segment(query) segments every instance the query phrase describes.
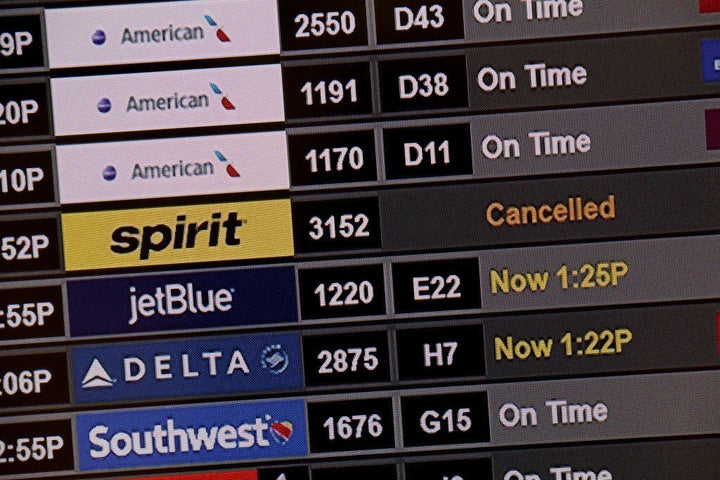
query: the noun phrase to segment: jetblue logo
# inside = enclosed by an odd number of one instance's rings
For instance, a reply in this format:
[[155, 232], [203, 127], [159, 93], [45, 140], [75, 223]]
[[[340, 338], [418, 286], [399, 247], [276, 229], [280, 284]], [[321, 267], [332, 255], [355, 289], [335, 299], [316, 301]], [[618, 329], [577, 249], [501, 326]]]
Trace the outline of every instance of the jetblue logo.
[[81, 471], [149, 466], [165, 466], [194, 463], [255, 460], [288, 457], [301, 457], [307, 455], [304, 402], [300, 400], [276, 401], [210, 405], [191, 407], [133, 410], [120, 412], [77, 415], [80, 467]]
[[213, 339], [201, 339], [172, 342], [155, 342], [74, 349], [72, 353], [74, 377], [81, 380], [75, 387], [75, 399], [81, 403], [167, 397], [228, 394], [242, 392], [258, 392], [285, 389], [302, 388], [302, 383], [299, 336], [294, 334], [280, 335], [252, 335]]
[[294, 322], [298, 321], [295, 278], [293, 267], [266, 268], [162, 275], [155, 275], [72, 281], [68, 281], [68, 300], [72, 336], [79, 336], [193, 329]]
[[229, 312], [232, 308], [234, 288], [222, 288], [216, 291], [212, 290], [204, 291], [195, 289], [193, 283], [181, 284], [174, 283], [157, 287], [152, 293], [139, 293], [134, 285], [129, 288], [129, 296], [131, 316], [127, 322], [132, 326], [142, 317], [149, 318], [157, 315], [164, 316], [172, 316], [183, 315], [187, 313], [200, 314], [209, 314], [217, 311], [224, 312]]

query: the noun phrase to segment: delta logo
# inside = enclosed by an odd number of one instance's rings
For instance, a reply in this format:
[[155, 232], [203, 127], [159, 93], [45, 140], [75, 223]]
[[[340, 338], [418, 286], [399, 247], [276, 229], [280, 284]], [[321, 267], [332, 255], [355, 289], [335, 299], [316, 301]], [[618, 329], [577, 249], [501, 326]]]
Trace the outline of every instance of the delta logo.
[[[212, 177], [216, 176], [216, 166], [221, 166], [220, 170], [225, 172], [225, 175], [230, 178], [241, 178], [240, 173], [220, 150], [214, 150], [212, 157], [214, 161], [194, 162], [187, 162], [182, 160], [173, 163], [155, 164], [144, 164], [136, 163], [132, 168], [132, 172], [130, 176], [130, 181], [160, 180], [167, 179], [175, 180], [179, 178]], [[118, 175], [118, 169], [113, 165], [108, 165], [102, 171], [102, 176], [105, 181], [112, 182], [116, 180]]]
[[94, 358], [83, 379], [81, 385], [83, 389], [89, 389], [113, 387], [117, 380], [112, 378], [100, 361], [96, 358]]
[[720, 0], [700, 0], [700, 14], [715, 13], [720, 12]]
[[[112, 361], [111, 365], [117, 369], [123, 382], [118, 384], [117, 378], [111, 375], [98, 357], [94, 356], [81, 382], [81, 389], [86, 390], [113, 388], [117, 385], [140, 385], [147, 381], [155, 385], [162, 382], [208, 381], [210, 379], [220, 379], [224, 381], [257, 377], [250, 365], [255, 365], [259, 362], [263, 367], [256, 372], [267, 372], [274, 376], [280, 375], [287, 370], [290, 364], [289, 355], [280, 344], [264, 347], [262, 354], [249, 365], [246, 359], [247, 354], [255, 349], [251, 347], [243, 349], [219, 343], [218, 348], [185, 352], [180, 345], [159, 345], [163, 354], [128, 354], [122, 356], [121, 366]], [[271, 368], [266, 368], [267, 350], [272, 350], [274, 358]]]
[[[78, 379], [75, 385], [75, 400], [79, 403], [89, 403], [138, 399], [213, 396], [243, 392], [257, 392], [297, 389], [303, 387], [299, 334], [274, 334], [199, 338], [171, 341], [139, 343], [76, 348], [72, 350], [73, 377]], [[170, 298], [155, 298], [165, 294], [158, 290], [152, 295], [148, 293], [136, 298], [140, 316], [162, 310], [164, 314], [176, 316], [191, 309], [208, 311], [219, 306], [199, 305], [200, 298], [192, 300], [178, 291]], [[220, 314], [230, 312], [230, 293], [226, 291], [226, 301]], [[276, 428], [279, 442], [285, 441], [281, 422]], [[176, 319], [166, 317], [166, 324]]]

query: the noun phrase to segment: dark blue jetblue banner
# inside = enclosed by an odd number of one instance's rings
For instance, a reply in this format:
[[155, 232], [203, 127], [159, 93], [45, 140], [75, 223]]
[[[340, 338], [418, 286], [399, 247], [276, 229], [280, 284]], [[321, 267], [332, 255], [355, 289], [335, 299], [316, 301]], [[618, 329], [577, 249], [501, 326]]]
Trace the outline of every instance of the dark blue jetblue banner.
[[105, 279], [68, 281], [67, 288], [71, 336], [82, 336], [196, 329], [298, 322], [295, 275], [293, 267], [277, 267], [256, 269], [126, 277]]
[[299, 334], [270, 334], [181, 340], [170, 342], [153, 342], [72, 349], [72, 354], [75, 400], [80, 403], [191, 396], [211, 394], [215, 395], [243, 392], [259, 392], [303, 387]]
[[307, 455], [305, 407], [302, 399], [224, 404], [171, 408], [159, 408], [78, 415], [77, 420], [80, 471], [112, 470], [136, 467], [169, 466], [215, 462], [257, 460], [280, 458], [303, 457]]

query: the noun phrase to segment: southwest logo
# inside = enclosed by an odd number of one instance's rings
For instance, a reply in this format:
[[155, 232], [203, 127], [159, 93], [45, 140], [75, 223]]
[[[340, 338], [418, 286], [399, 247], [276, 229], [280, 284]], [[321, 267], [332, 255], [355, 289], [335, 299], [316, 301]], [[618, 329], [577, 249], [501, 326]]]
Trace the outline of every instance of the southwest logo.
[[713, 13], [720, 12], [720, 0], [700, 0], [700, 14]]
[[702, 62], [703, 78], [704, 82], [720, 82], [720, 40], [706, 40], [701, 43], [702, 57]]
[[305, 403], [302, 399], [211, 404], [196, 406], [123, 410], [106, 413], [87, 413], [78, 415], [76, 421], [78, 457], [81, 471], [124, 469], [133, 467], [195, 465], [206, 463], [231, 462], [302, 457], [308, 454]]
[[220, 89], [217, 84], [211, 82], [209, 85], [212, 91], [218, 96], [222, 96], [221, 103], [225, 110], [235, 110], [236, 108], [232, 102], [224, 95]]
[[206, 22], [212, 27], [216, 27], [216, 36], [221, 42], [225, 43], [231, 41], [230, 39], [220, 26], [219, 27], [213, 18], [209, 15], [204, 15]]
[[91, 445], [90, 458], [100, 459], [112, 456], [122, 458], [132, 454], [140, 456], [159, 455], [172, 455], [176, 452], [186, 453], [195, 452], [211, 452], [215, 450], [262, 449], [271, 446], [265, 434], [269, 429], [272, 437], [278, 445], [285, 445], [291, 438], [293, 431], [293, 424], [289, 421], [272, 421], [272, 417], [266, 414], [251, 421], [243, 422], [223, 423], [211, 426], [178, 425], [172, 416], [160, 423], [156, 423], [153, 427], [138, 431], [127, 432], [121, 429], [113, 432], [104, 424], [97, 425], [90, 430], [88, 439]]
[[276, 421], [271, 424], [271, 436], [276, 443], [280, 445], [285, 445], [289, 441], [292, 436], [293, 432], [293, 426], [292, 422], [288, 421]]
[[706, 110], [705, 113], [706, 137], [707, 150], [716, 150], [720, 149], [720, 109], [714, 109], [712, 110]]

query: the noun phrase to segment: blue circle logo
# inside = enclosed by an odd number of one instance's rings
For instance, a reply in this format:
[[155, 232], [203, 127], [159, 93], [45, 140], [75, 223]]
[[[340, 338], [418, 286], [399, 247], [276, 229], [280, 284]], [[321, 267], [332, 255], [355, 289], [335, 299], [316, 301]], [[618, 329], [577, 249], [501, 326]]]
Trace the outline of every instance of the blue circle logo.
[[110, 111], [112, 107], [112, 105], [110, 100], [106, 98], [102, 98], [97, 104], [97, 108], [100, 113], [106, 113]]
[[261, 355], [262, 367], [268, 370], [274, 375], [278, 375], [284, 372], [288, 368], [290, 361], [288, 355], [280, 344], [272, 344], [274, 345], [269, 345], [264, 348]]
[[116, 168], [111, 165], [107, 165], [104, 169], [102, 173], [103, 177], [106, 181], [112, 181], [116, 178], [117, 174]]
[[98, 30], [96, 31], [95, 31], [91, 38], [94, 44], [99, 46], [104, 44], [106, 40], [106, 36], [103, 30]]

